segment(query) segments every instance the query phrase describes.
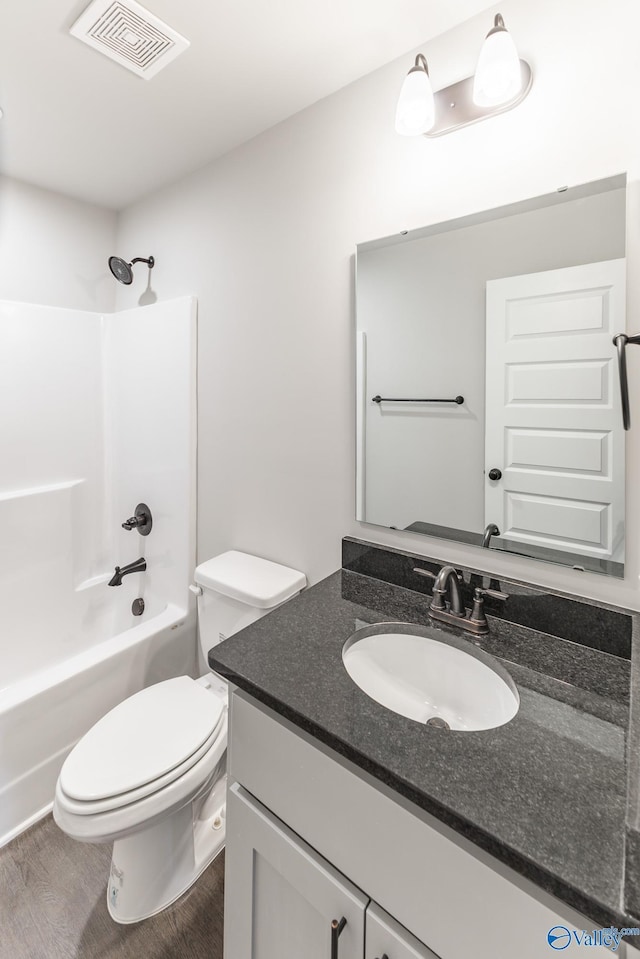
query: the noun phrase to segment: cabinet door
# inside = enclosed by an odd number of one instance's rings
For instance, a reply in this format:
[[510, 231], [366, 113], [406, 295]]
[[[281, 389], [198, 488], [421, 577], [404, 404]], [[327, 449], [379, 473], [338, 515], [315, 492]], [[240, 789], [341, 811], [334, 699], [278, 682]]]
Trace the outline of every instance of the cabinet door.
[[370, 902], [366, 914], [366, 948], [365, 959], [438, 959], [437, 956], [376, 904]]
[[227, 834], [225, 884], [225, 959], [337, 959], [362, 959], [364, 952], [364, 912], [369, 899], [240, 787], [235, 783], [229, 791], [227, 806]]

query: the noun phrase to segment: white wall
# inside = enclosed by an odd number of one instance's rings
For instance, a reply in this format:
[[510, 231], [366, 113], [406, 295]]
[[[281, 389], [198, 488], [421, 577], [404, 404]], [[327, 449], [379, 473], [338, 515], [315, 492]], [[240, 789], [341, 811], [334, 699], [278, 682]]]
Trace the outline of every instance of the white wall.
[[[234, 545], [302, 568], [313, 582], [339, 566], [341, 536], [350, 534], [468, 564], [488, 564], [486, 552], [355, 523], [355, 377], [353, 305], [353, 252], [357, 242], [471, 213], [627, 170], [630, 176], [628, 230], [630, 325], [639, 316], [640, 290], [640, 128], [636, 120], [640, 67], [636, 49], [640, 12], [634, 0], [506, 0], [499, 8], [535, 74], [532, 91], [519, 109], [437, 140], [400, 138], [393, 131], [395, 100], [404, 75], [413, 62], [411, 53], [295, 116], [194, 175], [126, 210], [119, 220], [118, 248], [128, 255], [156, 255], [153, 284], [160, 299], [191, 292], [199, 297], [199, 559]], [[509, 557], [491, 556], [491, 571], [639, 607], [640, 506], [629, 496], [627, 578], [622, 583]], [[485, 14], [424, 46], [436, 87], [473, 72], [479, 45], [492, 20]], [[640, 478], [640, 412], [628, 442], [628, 490], [637, 490]], [[147, 281], [141, 276], [130, 290], [119, 290], [120, 306], [134, 305]], [[640, 356], [631, 356], [631, 378], [640, 410]]]
[[107, 269], [108, 255], [115, 254], [116, 216], [114, 212], [6, 177], [0, 177], [0, 299], [103, 312], [112, 312], [115, 305], [115, 281]]

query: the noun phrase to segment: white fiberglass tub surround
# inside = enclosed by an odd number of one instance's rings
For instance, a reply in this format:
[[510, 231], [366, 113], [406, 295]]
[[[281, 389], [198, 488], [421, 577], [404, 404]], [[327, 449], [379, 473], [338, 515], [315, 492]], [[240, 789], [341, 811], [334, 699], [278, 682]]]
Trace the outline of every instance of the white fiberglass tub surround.
[[[188, 297], [108, 316], [0, 301], [0, 448], [4, 465], [0, 479], [0, 609], [0, 845], [50, 808], [58, 772], [69, 749], [103, 713], [145, 685], [196, 669], [195, 611], [188, 588], [195, 560], [196, 302]], [[155, 525], [147, 538], [121, 527], [140, 501], [150, 505]], [[147, 561], [147, 572], [126, 576], [121, 587], [106, 586], [115, 568], [142, 557]], [[145, 599], [144, 615], [134, 618], [130, 605], [138, 597]]]

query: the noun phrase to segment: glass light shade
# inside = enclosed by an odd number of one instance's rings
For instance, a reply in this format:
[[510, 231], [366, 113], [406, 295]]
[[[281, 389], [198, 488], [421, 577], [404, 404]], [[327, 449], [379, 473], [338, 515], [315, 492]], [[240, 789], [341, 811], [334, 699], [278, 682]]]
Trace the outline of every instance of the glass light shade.
[[402, 86], [396, 110], [395, 129], [398, 134], [406, 136], [414, 136], [426, 133], [433, 127], [435, 120], [435, 105], [432, 87], [427, 71], [421, 68], [413, 68], [407, 75]]
[[491, 32], [485, 40], [481, 49], [475, 73], [473, 91], [473, 100], [476, 105], [485, 107], [496, 106], [511, 100], [520, 92], [522, 85], [522, 76], [519, 56], [514, 41], [507, 30], [498, 28]]

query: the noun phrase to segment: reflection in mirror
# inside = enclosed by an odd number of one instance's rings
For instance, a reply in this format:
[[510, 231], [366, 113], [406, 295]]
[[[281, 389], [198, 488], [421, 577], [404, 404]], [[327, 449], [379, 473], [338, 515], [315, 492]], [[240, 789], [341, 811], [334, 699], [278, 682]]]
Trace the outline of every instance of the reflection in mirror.
[[624, 440], [613, 335], [625, 331], [625, 238], [626, 176], [619, 176], [482, 213], [357, 246], [357, 518], [362, 521], [501, 550], [620, 577], [624, 574]]

